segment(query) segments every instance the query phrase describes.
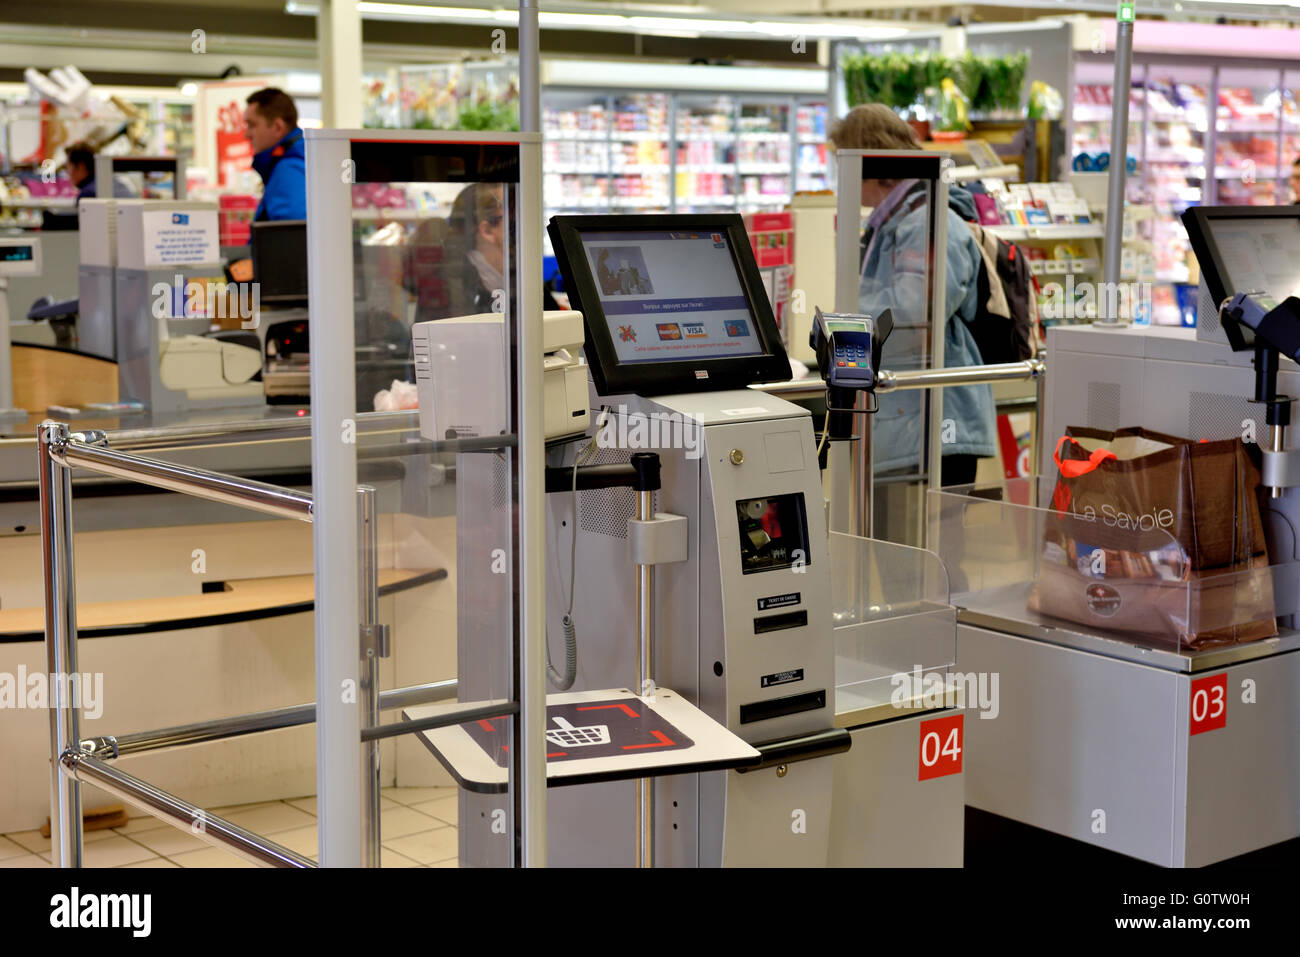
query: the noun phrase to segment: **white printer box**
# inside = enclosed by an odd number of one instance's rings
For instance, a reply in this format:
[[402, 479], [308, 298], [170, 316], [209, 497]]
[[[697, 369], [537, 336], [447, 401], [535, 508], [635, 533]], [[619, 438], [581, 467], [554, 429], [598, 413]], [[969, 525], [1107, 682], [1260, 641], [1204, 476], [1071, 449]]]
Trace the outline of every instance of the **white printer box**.
[[117, 264], [119, 268], [142, 270], [201, 264], [220, 263], [218, 216], [216, 204], [207, 202], [164, 200], [146, 200], [131, 203], [119, 202], [117, 206]]
[[[507, 361], [503, 315], [492, 313], [420, 322], [411, 327], [422, 436], [432, 440], [494, 436], [508, 432]], [[547, 440], [585, 432], [589, 422], [587, 370], [577, 357], [584, 338], [582, 314], [574, 311], [549, 311], [544, 314], [543, 354], [544, 400], [544, 426]]]

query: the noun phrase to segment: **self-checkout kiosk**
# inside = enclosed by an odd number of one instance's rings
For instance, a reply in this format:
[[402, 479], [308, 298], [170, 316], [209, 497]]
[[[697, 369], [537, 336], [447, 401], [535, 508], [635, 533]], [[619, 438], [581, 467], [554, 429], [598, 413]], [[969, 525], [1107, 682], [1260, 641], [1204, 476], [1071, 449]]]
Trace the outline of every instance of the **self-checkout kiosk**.
[[[747, 386], [789, 378], [789, 365], [739, 215], [555, 217], [548, 228], [570, 299], [583, 318], [590, 427], [558, 436], [551, 396], [564, 396], [561, 376], [548, 399], [547, 548], [549, 670], [548, 842], [551, 865], [660, 866], [895, 864], [903, 860], [889, 844], [924, 846], [934, 827], [924, 800], [917, 801], [916, 726], [906, 728], [905, 776], [854, 764], [859, 739], [844, 714], [892, 718], [888, 678], [919, 654], [908, 641], [945, 643], [950, 664], [955, 624], [941, 567], [932, 554], [828, 532], [815, 434], [809, 410]], [[491, 336], [491, 316], [418, 323], [414, 337], [423, 431], [429, 436], [492, 434], [492, 417], [472, 409], [472, 395], [458, 390], [446, 359]], [[486, 721], [422, 733], [425, 743], [461, 786], [461, 820], [490, 819], [502, 806], [504, 728]], [[458, 454], [459, 522], [478, 531], [506, 476], [498, 454]], [[460, 701], [477, 700], [502, 687], [508, 663], [484, 634], [462, 630], [458, 646]], [[909, 626], [880, 637], [886, 601], [867, 592], [906, 578], [941, 599], [909, 603]], [[506, 848], [485, 829], [461, 828], [461, 865], [504, 864]], [[461, 569], [491, 561], [480, 535], [462, 535]], [[867, 649], [892, 641], [901, 666], [872, 664]], [[461, 608], [476, 602], [473, 581], [465, 574], [458, 585]], [[863, 760], [882, 761], [883, 750], [864, 737]], [[872, 550], [875, 545], [909, 555], [896, 562]], [[960, 790], [948, 789], [953, 815], [960, 820]], [[484, 629], [484, 612], [475, 605], [475, 629]], [[912, 861], [934, 863], [922, 849]]]
[[[1291, 396], [1300, 396], [1300, 374], [1293, 362], [1300, 335], [1295, 295], [1300, 292], [1300, 217], [1295, 208], [1195, 207], [1183, 216], [1201, 268], [1203, 305], [1196, 329], [1057, 327], [1049, 331], [1043, 460], [1051, 463], [1052, 447], [1069, 426], [1112, 430], [1134, 426], [1193, 439], [1240, 438], [1257, 446], [1262, 478], [1260, 500], [1270, 566], [1218, 577], [1217, 583], [1165, 581], [1161, 589], [1185, 589], [1183, 618], [1210, 626], [1238, 626], [1259, 613], [1252, 595], [1270, 592], [1280, 631], [1276, 638], [1195, 648], [1155, 636], [1123, 635], [1026, 610], [1026, 599], [1044, 559], [1043, 528], [1051, 521], [1052, 480], [1008, 484], [1002, 502], [980, 502], [959, 494], [931, 494], [931, 523], [950, 542], [939, 549], [950, 568], [961, 567], [970, 588], [952, 598], [963, 609], [958, 648], [960, 668], [1001, 673], [1002, 719], [970, 726], [966, 800], [974, 807], [1127, 855], [1167, 866], [1200, 866], [1300, 836], [1300, 748], [1294, 728], [1300, 705], [1300, 636], [1292, 629], [1300, 597], [1300, 496], [1296, 457], [1285, 441]], [[1154, 553], [1158, 546], [1135, 527], [1129, 544], [1115, 544], [1125, 554]], [[1092, 606], [1111, 613], [1116, 606], [1102, 579], [1090, 583]], [[1074, 538], [1091, 540], [1081, 523]]]

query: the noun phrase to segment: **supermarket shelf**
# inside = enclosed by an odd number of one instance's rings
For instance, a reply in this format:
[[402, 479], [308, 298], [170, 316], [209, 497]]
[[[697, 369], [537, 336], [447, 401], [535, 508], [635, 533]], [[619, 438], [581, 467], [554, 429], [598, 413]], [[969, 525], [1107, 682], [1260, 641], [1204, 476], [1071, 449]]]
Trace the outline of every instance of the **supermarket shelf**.
[[789, 140], [791, 134], [787, 131], [740, 131], [737, 135], [740, 140], [745, 141], [754, 141], [777, 142]]
[[667, 208], [670, 200], [665, 196], [659, 197], [613, 197], [608, 200], [609, 206], [620, 207], [657, 208]]
[[680, 142], [733, 142], [738, 136], [734, 133], [718, 132], [716, 133], [679, 133], [676, 138]]
[[[1239, 168], [1218, 166], [1215, 170], [1215, 178], [1221, 180], [1242, 180], [1248, 171]], [[1289, 170], [1284, 172], [1279, 171], [1277, 167], [1258, 167], [1253, 171], [1254, 179], [1259, 180], [1277, 180], [1281, 174], [1284, 178], [1289, 175]]]
[[676, 168], [677, 172], [706, 173], [722, 172], [727, 173], [731, 173], [735, 172], [737, 163], [703, 163], [697, 164], [679, 163]]
[[604, 164], [560, 164], [553, 162], [544, 162], [544, 174], [581, 175], [601, 175], [606, 176], [610, 175], [608, 167]]
[[74, 210], [77, 205], [77, 197], [43, 197], [39, 198], [17, 199], [9, 198], [2, 201], [0, 205], [6, 208], [23, 209], [58, 210]]
[[799, 144], [820, 144], [826, 142], [826, 136], [821, 134], [807, 133], [801, 133], [797, 135]]
[[567, 202], [555, 203], [547, 200], [545, 204], [548, 210], [588, 209], [595, 208], [604, 208], [610, 204], [610, 200], [602, 197], [597, 199], [577, 200]]
[[1061, 259], [1045, 260], [1029, 260], [1030, 271], [1035, 275], [1074, 274], [1088, 273], [1100, 269], [1100, 260], [1096, 258], [1084, 258], [1072, 260]]
[[636, 175], [650, 175], [654, 174], [665, 175], [670, 171], [670, 164], [630, 164], [605, 171], [610, 175], [625, 175], [629, 176]]
[[611, 135], [606, 131], [560, 131], [545, 131], [543, 135], [544, 141], [557, 142], [597, 142], [604, 141]]
[[678, 203], [690, 206], [717, 205], [736, 205], [738, 199], [733, 195], [718, 195], [714, 196], [678, 196]]
[[1040, 225], [1010, 225], [986, 226], [985, 230], [1009, 241], [1020, 240], [1102, 239], [1104, 235], [1103, 227], [1098, 224], [1042, 224]]
[[774, 174], [788, 176], [791, 172], [791, 166], [787, 163], [742, 163], [736, 164], [740, 175], [763, 175]]
[[[1096, 104], [1075, 104], [1073, 108], [1073, 117], [1076, 122], [1108, 122], [1112, 120], [1113, 114], [1112, 106]], [[1129, 109], [1129, 119], [1131, 123], [1142, 121], [1142, 110], [1140, 105], [1131, 102]]]
[[614, 131], [609, 136], [610, 140], [636, 142], [648, 140], [658, 140], [667, 141], [670, 137], [668, 130], [658, 131]]

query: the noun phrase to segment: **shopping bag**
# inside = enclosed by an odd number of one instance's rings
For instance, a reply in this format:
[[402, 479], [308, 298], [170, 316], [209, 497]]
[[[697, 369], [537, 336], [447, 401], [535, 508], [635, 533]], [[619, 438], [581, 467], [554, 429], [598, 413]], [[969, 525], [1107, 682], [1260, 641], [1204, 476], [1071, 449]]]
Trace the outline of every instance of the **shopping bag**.
[[1133, 634], [1187, 650], [1250, 641], [1277, 635], [1272, 586], [1258, 495], [1259, 472], [1241, 440], [1194, 441], [1133, 427], [1113, 432], [1073, 427], [1058, 441], [1054, 457], [1059, 473], [1044, 531], [1044, 545], [1035, 585], [1029, 598], [1029, 609], [1112, 633]]

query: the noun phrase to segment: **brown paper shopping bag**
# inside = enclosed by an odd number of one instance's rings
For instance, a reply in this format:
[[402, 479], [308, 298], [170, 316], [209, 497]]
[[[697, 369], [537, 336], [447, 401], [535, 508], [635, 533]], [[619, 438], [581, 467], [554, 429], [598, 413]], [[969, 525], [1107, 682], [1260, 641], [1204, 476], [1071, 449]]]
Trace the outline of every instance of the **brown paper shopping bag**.
[[1043, 557], [1029, 603], [1031, 610], [1111, 632], [1128, 633], [1191, 649], [1255, 640], [1277, 634], [1271, 579], [1258, 498], [1259, 473], [1240, 439], [1197, 442], [1137, 428], [1112, 432], [1070, 427], [1056, 446], [1059, 475], [1045, 529]]

